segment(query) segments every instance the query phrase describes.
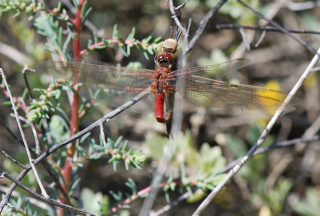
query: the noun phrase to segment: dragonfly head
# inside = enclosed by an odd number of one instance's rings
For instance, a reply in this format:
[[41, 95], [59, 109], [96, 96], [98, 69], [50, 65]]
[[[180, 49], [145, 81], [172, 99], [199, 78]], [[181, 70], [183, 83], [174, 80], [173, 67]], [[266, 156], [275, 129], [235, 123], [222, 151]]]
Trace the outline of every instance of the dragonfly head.
[[166, 40], [158, 46], [157, 51], [157, 55], [156, 60], [155, 58], [157, 64], [163, 66], [168, 66], [170, 69], [174, 64], [175, 66], [178, 56], [179, 50], [178, 43], [176, 40], [172, 39], [168, 39]]

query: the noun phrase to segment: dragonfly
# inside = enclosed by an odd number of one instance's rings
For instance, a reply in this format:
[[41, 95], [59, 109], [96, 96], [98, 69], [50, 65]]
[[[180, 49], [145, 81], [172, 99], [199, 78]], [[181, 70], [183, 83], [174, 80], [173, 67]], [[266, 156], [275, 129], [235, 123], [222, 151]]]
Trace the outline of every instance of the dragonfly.
[[[287, 93], [280, 91], [257, 86], [238, 84], [231, 84], [220, 80], [225, 76], [249, 64], [250, 60], [246, 59], [237, 59], [214, 65], [177, 69], [177, 61], [179, 50], [177, 41], [173, 39], [167, 39], [157, 48], [155, 60], [156, 64], [156, 70], [137, 68], [123, 67], [107, 64], [100, 64], [82, 61], [47, 61], [36, 64], [36, 70], [76, 83], [82, 83], [84, 93], [88, 88], [93, 91], [101, 89], [102, 93], [100, 98], [103, 98], [110, 106], [117, 107], [123, 104], [145, 90], [149, 92], [144, 98], [133, 106], [131, 110], [143, 113], [154, 109], [156, 120], [161, 123], [168, 123], [171, 119], [174, 110], [186, 110], [198, 107], [211, 107], [245, 109], [252, 109], [275, 110], [280, 106], [286, 97]], [[291, 101], [288, 106], [293, 107], [301, 101], [295, 96]]]

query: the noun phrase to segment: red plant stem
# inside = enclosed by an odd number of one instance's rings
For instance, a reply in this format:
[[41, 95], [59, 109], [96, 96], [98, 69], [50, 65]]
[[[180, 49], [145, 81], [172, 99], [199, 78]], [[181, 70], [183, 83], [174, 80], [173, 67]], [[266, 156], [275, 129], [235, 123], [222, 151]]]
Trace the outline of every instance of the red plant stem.
[[[75, 18], [70, 20], [73, 25], [74, 32], [73, 43], [73, 56], [74, 60], [80, 60], [81, 55], [80, 53], [81, 49], [80, 42], [82, 17], [81, 13], [83, 5], [86, 0], [80, 0], [78, 4], [77, 12]], [[63, 168], [61, 173], [65, 183], [62, 187], [68, 195], [71, 184], [72, 170], [72, 161], [69, 159], [72, 159], [76, 151], [76, 141], [73, 141], [67, 150], [67, 157]], [[70, 136], [73, 136], [78, 131], [79, 121], [79, 116], [78, 112], [80, 104], [79, 89], [78, 87], [74, 92], [71, 113], [70, 132]], [[61, 202], [66, 203], [66, 202], [62, 194], [60, 194], [60, 198]], [[77, 71], [75, 71], [75, 78], [74, 82], [77, 83]], [[61, 210], [57, 213], [62, 216], [64, 212]]]

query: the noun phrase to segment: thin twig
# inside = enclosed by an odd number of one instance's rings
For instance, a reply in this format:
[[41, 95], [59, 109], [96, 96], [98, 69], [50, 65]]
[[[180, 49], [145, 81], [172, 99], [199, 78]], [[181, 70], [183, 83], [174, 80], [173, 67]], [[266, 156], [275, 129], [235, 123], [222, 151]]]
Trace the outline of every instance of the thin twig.
[[[299, 79], [286, 98], [282, 104], [277, 110], [260, 136], [255, 144], [234, 168], [232, 168], [224, 179], [217, 186], [201, 204], [198, 208], [194, 213], [193, 216], [200, 215], [207, 206], [212, 200], [219, 192], [231, 179], [242, 167], [249, 159], [254, 153], [264, 142], [266, 138], [273, 126], [284, 110], [292, 98], [296, 93], [303, 83], [304, 81], [311, 72], [312, 69], [317, 62], [319, 58], [318, 52], [314, 57], [309, 65]], [[320, 47], [318, 51], [319, 53], [320, 51]]]
[[91, 215], [93, 216], [93, 214], [91, 214], [83, 210], [58, 202], [48, 197], [41, 196], [40, 194], [36, 193], [32, 190], [26, 186], [24, 185], [18, 180], [13, 177], [8, 173], [0, 169], [0, 171], [2, 175], [10, 180], [32, 195], [38, 199], [39, 199], [44, 202], [49, 204], [52, 205], [63, 208], [78, 214], [85, 215]]
[[164, 213], [169, 211], [171, 209], [177, 205], [181, 202], [188, 198], [191, 195], [187, 192], [183, 194], [176, 199], [176, 200], [171, 203], [164, 206], [160, 209], [154, 212], [152, 212], [151, 211], [150, 216], [158, 216]]
[[247, 8], [252, 11], [256, 14], [261, 18], [265, 20], [271, 24], [272, 25], [279, 29], [280, 31], [289, 36], [295, 40], [310, 51], [311, 52], [318, 55], [317, 51], [312, 47], [308, 44], [294, 35], [292, 34], [286, 29], [281, 26], [275, 22], [269, 19], [268, 19], [263, 15], [257, 11], [252, 8], [248, 5], [242, 1], [240, 0], [236, 0], [240, 3]]
[[24, 69], [23, 67], [22, 73], [25, 84], [26, 85], [30, 101], [31, 99], [32, 101], [33, 97], [30, 87], [29, 83], [27, 79], [26, 72], [28, 71], [35, 72], [35, 70], [33, 69], [28, 68], [27, 64], [25, 64]]
[[44, 197], [49, 197], [40, 179], [35, 167], [34, 163], [33, 163], [34, 161], [31, 156], [30, 152], [29, 147], [26, 141], [19, 118], [12, 96], [11, 92], [7, 83], [3, 70], [0, 67], [0, 73], [1, 75], [7, 90], [12, 106], [16, 120], [21, 136], [26, 150], [28, 156], [29, 162], [32, 168], [36, 178], [39, 186]]
[[260, 43], [261, 43], [265, 36], [266, 35], [266, 31], [263, 31], [260, 37], [259, 38], [259, 39], [255, 45], [255, 47], [258, 47]]
[[104, 146], [106, 146], [107, 145], [105, 137], [104, 129], [103, 124], [103, 122], [102, 122], [99, 124], [100, 128], [100, 134], [103, 141]]
[[[40, 208], [48, 210], [50, 209], [51, 212], [54, 212], [54, 210], [51, 206], [44, 202], [40, 201], [39, 200], [29, 196], [27, 196], [16, 191], [15, 190], [12, 194], [12, 196], [17, 197], [22, 197], [24, 201], [27, 201], [36, 206]], [[0, 190], [2, 193], [6, 193], [7, 192], [9, 188], [2, 185], [0, 185]]]
[[4, 151], [2, 151], [2, 153], [16, 164], [22, 168], [23, 169], [27, 168], [26, 167], [26, 166], [20, 163], [20, 162], [13, 158]]
[[200, 23], [200, 25], [197, 30], [195, 34], [191, 40], [190, 41], [189, 45], [186, 49], [187, 54], [188, 53], [192, 50], [196, 43], [199, 39], [203, 32], [208, 22], [213, 15], [220, 9], [222, 5], [228, 1], [229, 0], [221, 0], [218, 4], [207, 13]]
[[[19, 118], [22, 122], [23, 121], [30, 126], [34, 139], [35, 142], [36, 152], [35, 152], [38, 156], [40, 153], [40, 146], [38, 138], [38, 135], [36, 130], [34, 124], [29, 121], [25, 118], [21, 116], [19, 116]], [[12, 117], [15, 117], [13, 116], [15, 115], [11, 114]]]
[[243, 42], [245, 45], [248, 53], [249, 52], [251, 51], [250, 45], [248, 41], [247, 36], [242, 27], [241, 29], [240, 27], [239, 31], [242, 37], [243, 41]]
[[286, 4], [289, 10], [296, 11], [309, 10], [318, 6], [319, 8], [320, 4], [320, 1], [313, 1], [297, 2], [293, 2], [292, 0], [288, 2], [286, 3], [288, 4]]
[[[277, 28], [269, 26], [250, 26], [234, 24], [218, 24], [217, 23], [216, 28], [221, 30], [226, 29], [233, 29], [237, 28], [240, 29], [240, 28], [252, 30], [258, 31], [262, 31], [279, 32], [283, 32]], [[287, 29], [287, 31], [291, 33], [302, 34], [320, 34], [320, 32], [316, 31], [306, 30], [299, 30]]]
[[0, 116], [0, 121], [5, 128], [15, 140], [21, 144], [23, 145], [21, 146], [25, 146], [23, 144], [23, 141], [13, 133], [9, 127], [7, 127], [7, 126], [1, 117]]

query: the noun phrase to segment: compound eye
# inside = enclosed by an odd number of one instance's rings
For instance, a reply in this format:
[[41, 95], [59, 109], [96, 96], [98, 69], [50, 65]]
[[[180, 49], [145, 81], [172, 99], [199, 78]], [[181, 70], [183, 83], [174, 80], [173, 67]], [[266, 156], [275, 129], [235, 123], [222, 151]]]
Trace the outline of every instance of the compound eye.
[[157, 48], [156, 53], [157, 51], [157, 55], [158, 57], [163, 54], [164, 50], [163, 52], [163, 43], [161, 43]]
[[162, 50], [165, 52], [173, 53], [174, 54], [176, 52], [178, 45], [177, 41], [173, 39], [168, 39], [164, 41], [162, 45]]

